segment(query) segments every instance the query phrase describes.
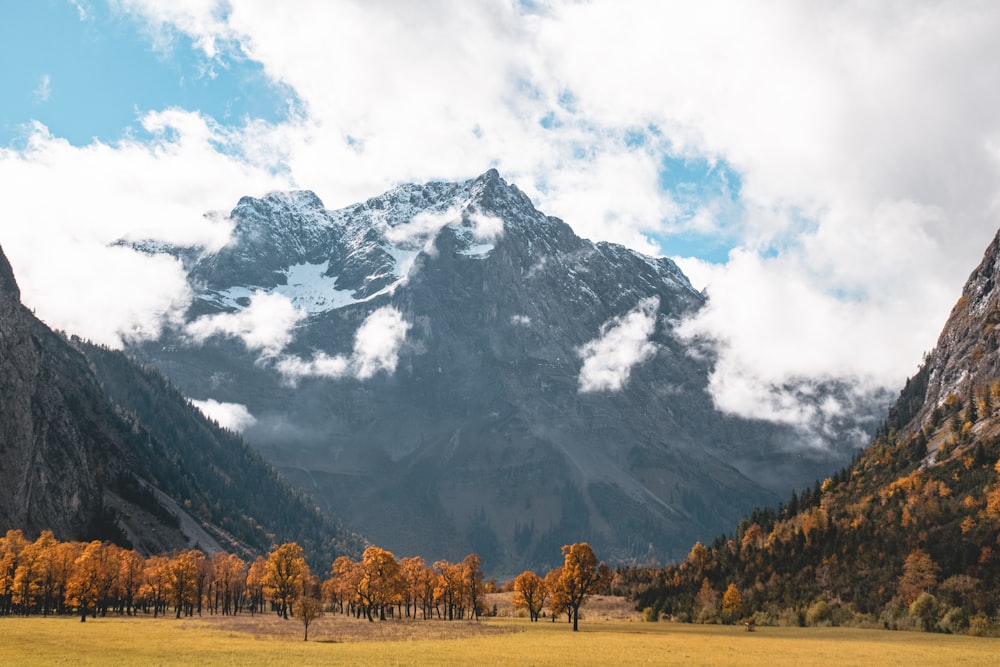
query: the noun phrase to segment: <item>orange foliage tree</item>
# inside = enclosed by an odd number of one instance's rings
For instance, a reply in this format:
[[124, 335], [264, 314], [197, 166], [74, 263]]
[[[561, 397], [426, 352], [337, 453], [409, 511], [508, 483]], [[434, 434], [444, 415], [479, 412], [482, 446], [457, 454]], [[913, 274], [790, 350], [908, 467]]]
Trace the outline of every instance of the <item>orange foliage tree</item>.
[[275, 605], [278, 614], [287, 620], [292, 607], [302, 594], [306, 578], [309, 574], [309, 569], [303, 556], [303, 550], [296, 542], [289, 542], [276, 547], [271, 551], [266, 562], [265, 591]]
[[610, 583], [612, 574], [607, 565], [600, 563], [590, 546], [586, 542], [563, 546], [564, 561], [560, 584], [567, 598], [567, 605], [572, 615], [574, 632], [578, 630], [579, 610], [588, 597], [607, 587]]
[[513, 606], [517, 609], [527, 609], [531, 622], [537, 622], [548, 593], [548, 588], [544, 580], [532, 571], [524, 571], [515, 578], [513, 585]]

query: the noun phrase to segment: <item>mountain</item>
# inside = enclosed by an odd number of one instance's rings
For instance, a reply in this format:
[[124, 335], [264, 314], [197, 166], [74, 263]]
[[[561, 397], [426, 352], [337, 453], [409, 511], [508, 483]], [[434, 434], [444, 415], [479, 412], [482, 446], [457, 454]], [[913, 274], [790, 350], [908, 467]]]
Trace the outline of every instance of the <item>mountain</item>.
[[0, 528], [18, 528], [32, 535], [49, 528], [62, 540], [109, 539], [149, 554], [198, 545], [209, 552], [221, 550], [250, 554], [266, 552], [275, 541], [300, 540], [320, 562], [328, 563], [337, 555], [358, 553], [363, 541], [322, 514], [238, 437], [210, 422], [154, 369], [136, 367], [124, 354], [66, 338], [48, 329], [21, 304], [18, 287], [7, 259], [0, 250], [0, 499]]
[[670, 259], [648, 257], [619, 245], [582, 240], [564, 222], [537, 211], [527, 197], [492, 170], [470, 181], [404, 185], [361, 203], [330, 212], [311, 191], [242, 198], [229, 216], [234, 232], [224, 249], [172, 248], [154, 243], [129, 243], [142, 252], [171, 254], [184, 264], [195, 298], [183, 321], [153, 340], [134, 344], [129, 351], [161, 370], [191, 398], [243, 406], [255, 419], [243, 435], [286, 474], [352, 527], [398, 553], [455, 559], [475, 550], [496, 573], [555, 563], [564, 544], [587, 539], [607, 561], [622, 562], [683, 555], [692, 540], [730, 527], [745, 512], [846, 463], [859, 443], [847, 427], [821, 447], [801, 447], [802, 434], [790, 427], [726, 416], [715, 410], [707, 390], [712, 356], [677, 338], [676, 326], [706, 303]]
[[720, 609], [706, 604], [732, 584], [743, 593], [743, 612], [766, 620], [824, 624], [856, 624], [895, 628], [1000, 635], [996, 615], [1000, 608], [1000, 391], [1000, 339], [994, 325], [1000, 321], [1000, 233], [968, 281], [932, 352], [905, 386], [873, 443], [849, 466], [775, 510], [757, 510], [741, 522], [734, 535], [717, 539], [709, 549], [697, 544], [681, 564], [662, 570], [634, 571], [631, 584], [641, 606], [683, 619], [717, 619]]

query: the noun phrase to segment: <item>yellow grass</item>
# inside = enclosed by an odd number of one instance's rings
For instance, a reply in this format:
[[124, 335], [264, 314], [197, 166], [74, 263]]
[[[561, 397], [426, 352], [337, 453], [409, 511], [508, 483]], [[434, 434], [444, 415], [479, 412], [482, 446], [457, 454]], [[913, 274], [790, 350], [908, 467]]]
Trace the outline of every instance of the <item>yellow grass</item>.
[[752, 634], [734, 626], [710, 626], [595, 619], [581, 621], [581, 631], [574, 634], [564, 621], [531, 623], [523, 619], [508, 618], [479, 621], [389, 621], [374, 624], [338, 616], [326, 616], [310, 627], [310, 642], [302, 642], [300, 623], [269, 616], [254, 618], [153, 619], [97, 618], [83, 624], [72, 618], [0, 618], [0, 664], [9, 665], [266, 665], [450, 665], [454, 664], [586, 666], [591, 665], [765, 665], [769, 667], [823, 665], [846, 667], [853, 665], [998, 665], [999, 640], [946, 635], [835, 628], [818, 629], [762, 627]]

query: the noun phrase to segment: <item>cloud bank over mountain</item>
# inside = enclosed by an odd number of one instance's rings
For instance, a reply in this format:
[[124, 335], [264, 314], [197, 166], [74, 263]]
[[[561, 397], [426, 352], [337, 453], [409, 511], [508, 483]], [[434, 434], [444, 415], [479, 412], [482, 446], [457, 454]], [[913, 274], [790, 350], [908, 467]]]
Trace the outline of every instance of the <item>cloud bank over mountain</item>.
[[[165, 59], [192, 52], [210, 71], [243, 61], [257, 62], [270, 82], [291, 92], [284, 120], [213, 117], [182, 105], [136, 111], [144, 135], [74, 145], [27, 118], [23, 143], [0, 150], [8, 210], [0, 231], [29, 305], [50, 324], [108, 344], [153, 334], [185, 308], [191, 297], [177, 263], [109, 245], [122, 237], [218, 247], [232, 229], [223, 216], [204, 215], [245, 195], [297, 187], [313, 189], [331, 209], [365, 199], [401, 182], [467, 178], [495, 165], [546, 213], [562, 217], [582, 236], [675, 257], [698, 288], [707, 287], [709, 306], [685, 328], [687, 335], [720, 351], [711, 391], [721, 409], [794, 421], [800, 394], [814, 382], [838, 378], [864, 386], [896, 387], [931, 345], [967, 274], [996, 229], [1000, 197], [1000, 86], [1000, 9], [987, 4], [919, 2], [872, 6], [831, 2], [649, 3], [638, 0], [575, 2], [307, 2], [288, 12], [265, 0], [118, 0], [109, 6]], [[53, 76], [46, 87], [47, 106], [58, 103], [60, 80]], [[82, 24], [101, 29], [86, 3], [77, 3]]]

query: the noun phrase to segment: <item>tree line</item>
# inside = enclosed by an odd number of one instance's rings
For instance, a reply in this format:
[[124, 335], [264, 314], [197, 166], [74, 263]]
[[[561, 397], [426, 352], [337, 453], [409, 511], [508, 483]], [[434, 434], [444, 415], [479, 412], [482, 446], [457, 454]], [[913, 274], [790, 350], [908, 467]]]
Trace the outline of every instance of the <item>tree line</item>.
[[[249, 561], [227, 552], [208, 554], [194, 548], [148, 557], [109, 542], [62, 542], [45, 530], [32, 542], [19, 530], [9, 530], [0, 540], [0, 615], [79, 614], [82, 622], [89, 616], [123, 615], [188, 616], [207, 614], [274, 613], [285, 619], [296, 616], [304, 623], [306, 639], [310, 622], [328, 610], [373, 622], [394, 617], [453, 620], [478, 618], [487, 613], [486, 594], [498, 591], [495, 580], [486, 580], [479, 555], [470, 554], [457, 564], [442, 560], [429, 564], [419, 557], [397, 559], [392, 552], [369, 545], [358, 562], [344, 555], [334, 560], [325, 579], [313, 574], [301, 547], [295, 541], [274, 546], [268, 554]], [[531, 572], [522, 573], [512, 585], [515, 607], [527, 607], [534, 621], [546, 599], [554, 615], [565, 612], [576, 631], [580, 608], [589, 596], [610, 586], [611, 573], [585, 542], [564, 547], [564, 565], [541, 578]]]

